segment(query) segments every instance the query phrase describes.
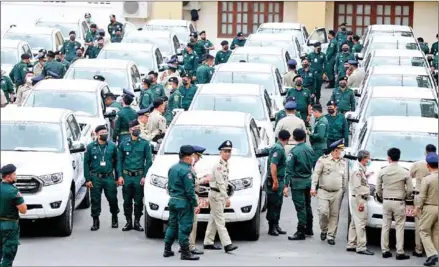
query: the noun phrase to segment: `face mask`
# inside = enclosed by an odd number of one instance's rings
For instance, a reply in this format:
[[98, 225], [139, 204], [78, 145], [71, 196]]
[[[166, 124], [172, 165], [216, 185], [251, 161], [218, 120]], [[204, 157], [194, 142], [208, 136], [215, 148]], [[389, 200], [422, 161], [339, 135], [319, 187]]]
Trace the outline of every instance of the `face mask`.
[[366, 165], [368, 168], [371, 164], [371, 161], [369, 159], [368, 162], [367, 161]]
[[141, 131], [140, 129], [136, 129], [132, 131], [132, 135], [137, 137], [138, 136], [140, 135]]
[[230, 48], [228, 46], [224, 46], [223, 48], [224, 50], [228, 50]]
[[185, 87], [186, 86], [188, 85], [188, 82], [185, 80], [183, 80], [182, 83]]
[[27, 85], [28, 84], [32, 84], [32, 77], [27, 77], [26, 80]]
[[61, 62], [62, 61], [61, 58], [57, 58], [56, 61]]
[[76, 37], [74, 36], [70, 36], [70, 40], [73, 41], [74, 41]]
[[345, 88], [346, 87], [346, 83], [341, 83], [338, 85], [342, 88]]
[[295, 82], [296, 86], [302, 86], [303, 82], [301, 81], [297, 81]]
[[105, 141], [107, 141], [108, 137], [108, 134], [101, 134], [100, 136], [100, 140]]
[[310, 64], [302, 64], [303, 68], [307, 68], [309, 65]]
[[323, 50], [321, 48], [317, 48], [317, 52], [319, 53]]
[[346, 31], [346, 28], [342, 27], [341, 30], [342, 31]]
[[345, 53], [349, 51], [349, 48], [342, 48], [342, 51]]
[[333, 109], [329, 109], [327, 110], [329, 114], [334, 114], [335, 112], [335, 110]]
[[86, 20], [89, 24], [91, 22], [91, 18], [87, 18]]
[[99, 48], [100, 47], [103, 47], [105, 45], [102, 43], [98, 43]]

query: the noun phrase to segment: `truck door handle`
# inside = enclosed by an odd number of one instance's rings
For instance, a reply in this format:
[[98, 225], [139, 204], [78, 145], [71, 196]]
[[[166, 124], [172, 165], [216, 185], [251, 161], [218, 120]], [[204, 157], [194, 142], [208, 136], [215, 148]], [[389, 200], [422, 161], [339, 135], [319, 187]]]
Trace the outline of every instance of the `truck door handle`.
[[73, 159], [72, 164], [72, 166], [75, 171], [76, 168], [76, 163]]

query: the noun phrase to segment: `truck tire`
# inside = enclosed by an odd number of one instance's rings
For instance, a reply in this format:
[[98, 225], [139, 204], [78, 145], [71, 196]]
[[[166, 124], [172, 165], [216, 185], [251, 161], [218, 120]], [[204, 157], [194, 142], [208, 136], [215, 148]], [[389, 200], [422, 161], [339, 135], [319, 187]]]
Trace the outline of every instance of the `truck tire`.
[[144, 209], [145, 217], [144, 215], [145, 234], [146, 238], [160, 238], [164, 237], [163, 226], [163, 222], [150, 216], [147, 212], [146, 208]]
[[69, 197], [64, 213], [60, 216], [56, 218], [56, 223], [57, 235], [65, 237], [70, 236], [73, 230], [73, 225], [74, 203], [73, 194], [70, 190]]
[[91, 203], [90, 193], [90, 189], [88, 188], [87, 187], [85, 196], [81, 203], [78, 207], [78, 209], [86, 209], [90, 207]]
[[[260, 224], [261, 208], [260, 201], [258, 201], [258, 206], [254, 216], [250, 221], [243, 223], [245, 224], [243, 228], [240, 229], [246, 229], [245, 238], [246, 240], [251, 241], [256, 241], [259, 239], [260, 233]], [[260, 198], [262, 195], [261, 193]]]

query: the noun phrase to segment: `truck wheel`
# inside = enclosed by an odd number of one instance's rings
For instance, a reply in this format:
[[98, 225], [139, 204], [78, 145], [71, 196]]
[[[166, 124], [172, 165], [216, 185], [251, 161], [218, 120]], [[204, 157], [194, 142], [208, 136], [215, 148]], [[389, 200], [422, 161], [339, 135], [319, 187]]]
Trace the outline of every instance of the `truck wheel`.
[[[251, 221], [246, 222], [243, 228], [241, 229], [247, 229], [246, 232], [245, 236], [246, 240], [251, 241], [256, 241], [259, 239], [260, 233], [260, 220], [261, 210], [261, 206], [259, 203], [258, 206], [254, 216]], [[257, 202], [260, 203], [260, 202], [261, 201]]]
[[145, 234], [146, 238], [161, 238], [164, 236], [163, 229], [163, 225], [162, 221], [151, 217], [147, 212], [146, 207], [144, 210], [145, 215], [144, 217], [145, 223], [144, 221], [145, 229]]
[[70, 191], [69, 198], [67, 203], [66, 208], [63, 214], [57, 218], [56, 219], [56, 224], [57, 234], [64, 237], [66, 236], [70, 236], [72, 232], [73, 228], [73, 218], [74, 204], [73, 195], [72, 191]]
[[89, 208], [91, 204], [90, 193], [90, 189], [88, 188], [86, 188], [86, 193], [84, 198], [81, 203], [78, 207], [78, 209], [85, 209]]

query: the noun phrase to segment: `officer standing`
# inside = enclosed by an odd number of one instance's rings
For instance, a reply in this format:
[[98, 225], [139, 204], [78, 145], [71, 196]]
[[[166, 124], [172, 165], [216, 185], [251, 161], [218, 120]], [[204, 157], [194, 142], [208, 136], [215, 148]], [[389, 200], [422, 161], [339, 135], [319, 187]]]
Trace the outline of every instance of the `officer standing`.
[[83, 48], [79, 47], [81, 48], [77, 48], [76, 50], [76, 54], [74, 58], [70, 61], [72, 65], [76, 60], [84, 58], [83, 57]]
[[426, 56], [429, 52], [429, 48], [427, 43], [425, 43], [423, 38], [422, 37], [418, 37], [417, 39], [420, 46], [422, 53], [423, 51]]
[[326, 58], [325, 54], [321, 52], [322, 48], [321, 47], [321, 43], [317, 41], [314, 45], [314, 51], [309, 54], [308, 55], [308, 62], [310, 62], [310, 68], [314, 70], [315, 86], [315, 99], [316, 103], [319, 103], [320, 98], [321, 94], [321, 88], [323, 83], [324, 82], [322, 81], [327, 79], [325, 72], [325, 64]]
[[293, 80], [296, 86], [288, 90], [287, 94], [287, 98], [292, 97], [294, 97], [296, 101], [297, 106], [297, 110], [300, 112], [300, 116], [305, 122], [309, 121], [309, 116], [311, 112], [311, 103], [312, 105], [311, 93], [308, 89], [304, 88], [303, 87], [303, 80], [301, 76], [297, 75]]
[[347, 31], [347, 41], [346, 41], [350, 49], [350, 51], [353, 51], [354, 42], [353, 41], [353, 32], [351, 31]]
[[93, 46], [88, 48], [88, 53], [89, 59], [93, 59], [97, 58], [97, 57], [104, 46], [104, 38], [102, 37], [97, 37], [97, 46]]
[[352, 191], [350, 196], [351, 200], [350, 202], [352, 213], [352, 218], [349, 227], [348, 238], [348, 242], [346, 250], [352, 252], [356, 252], [363, 255], [374, 255], [374, 253], [368, 250], [366, 246], [367, 244], [366, 226], [367, 222], [367, 202], [370, 192], [369, 184], [367, 177], [374, 173], [367, 173], [367, 166], [370, 161], [370, 153], [365, 150], [360, 150], [357, 156], [358, 164], [358, 168], [353, 171], [349, 181]]
[[[188, 75], [190, 79], [190, 81], [195, 80], [195, 76], [199, 63], [199, 55], [195, 52], [194, 51], [194, 45], [190, 42], [186, 47], [186, 53], [184, 53], [183, 59], [184, 69]], [[181, 72], [180, 75], [182, 76]]]
[[204, 250], [219, 250], [222, 248], [214, 244], [215, 237], [217, 232], [226, 253], [237, 249], [237, 246], [233, 245], [227, 230], [225, 226], [224, 209], [230, 207], [231, 203], [227, 192], [229, 176], [229, 167], [228, 162], [231, 156], [232, 150], [232, 143], [230, 140], [226, 140], [217, 148], [220, 152], [220, 160], [214, 165], [212, 173], [212, 179], [209, 183], [210, 189], [208, 196], [210, 211], [210, 215], [205, 235], [204, 244]]
[[84, 45], [87, 46], [88, 46], [86, 51], [85, 52], [85, 56], [89, 55], [91, 49], [95, 44], [95, 42], [99, 36], [97, 32], [97, 25], [95, 24], [91, 24], [90, 29], [86, 34], [85, 39]]
[[244, 46], [246, 42], [246, 38], [245, 38], [243, 33], [242, 32], [238, 32], [236, 37], [232, 40], [231, 46], [231, 50], [233, 50], [237, 47], [242, 47]]
[[91, 198], [91, 215], [93, 219], [93, 224], [90, 231], [97, 231], [100, 227], [99, 217], [101, 212], [101, 200], [102, 192], [103, 190], [110, 206], [110, 212], [112, 215], [112, 228], [118, 228], [118, 216], [119, 210], [117, 196], [117, 189], [116, 180], [114, 173], [116, 169], [117, 155], [117, 148], [114, 143], [108, 140], [108, 133], [105, 125], [96, 126], [95, 132], [97, 136], [97, 139], [88, 145], [84, 157], [84, 175], [86, 179], [86, 186], [90, 188]]
[[122, 39], [123, 34], [122, 34], [124, 26], [123, 24], [117, 21], [116, 22], [116, 17], [113, 13], [111, 16], [110, 14], [110, 23], [107, 27], [107, 30], [110, 35], [111, 40], [112, 44], [113, 42], [120, 43]]
[[165, 117], [163, 116], [164, 112], [165, 106], [163, 99], [159, 98], [156, 98], [153, 103], [154, 111], [152, 111], [149, 117], [147, 128], [148, 133], [150, 133], [153, 137], [152, 141], [156, 141], [159, 139], [163, 138], [167, 128], [166, 121]]
[[363, 48], [363, 45], [359, 43], [360, 37], [358, 35], [354, 35], [352, 38], [353, 44], [354, 44], [352, 48], [352, 53], [360, 53]]
[[[6, 75], [5, 76], [5, 72], [2, 70], [1, 76], [1, 80], [0, 84], [1, 86], [1, 90], [3, 91], [8, 103], [10, 103], [12, 100], [15, 92], [14, 90], [14, 86], [11, 79]], [[26, 72], [25, 81], [27, 80], [27, 73], [29, 72]], [[26, 84], [25, 82], [24, 85]]]
[[65, 74], [66, 69], [64, 65], [61, 63], [55, 60], [54, 61], [55, 55], [56, 54], [52, 51], [48, 51], [47, 56], [48, 59], [46, 63], [43, 68], [42, 73], [43, 77], [49, 76], [51, 71], [52, 72], [56, 74], [59, 78], [63, 78]]
[[328, 147], [333, 143], [340, 139], [344, 139], [344, 145], [349, 147], [349, 127], [346, 119], [344, 115], [337, 112], [337, 105], [334, 101], [330, 100], [327, 104], [327, 108], [328, 114], [324, 115], [328, 122], [328, 136], [327, 143]]
[[388, 245], [389, 241], [389, 233], [393, 218], [395, 222], [397, 255], [396, 256], [396, 260], [405, 260], [411, 257], [405, 254], [404, 253], [404, 230], [406, 218], [405, 211], [405, 198], [412, 195], [413, 189], [412, 181], [407, 170], [398, 163], [400, 158], [401, 152], [398, 148], [390, 148], [387, 152], [389, 165], [382, 168], [378, 174], [376, 186], [376, 193], [379, 199], [383, 199], [383, 222], [381, 236], [381, 246], [383, 258], [393, 257]]
[[315, 118], [315, 122], [314, 127], [312, 133], [308, 130], [309, 137], [312, 148], [315, 156], [314, 161], [314, 165], [318, 159], [322, 156], [327, 148], [327, 144], [328, 130], [329, 126], [326, 118], [322, 112], [322, 106], [319, 104], [315, 104], [312, 108], [313, 115]]
[[[124, 213], [127, 221], [122, 231], [128, 231], [133, 229], [139, 231], [144, 231], [143, 227], [140, 224], [140, 219], [143, 214], [143, 197], [144, 193], [143, 188], [145, 180], [145, 177], [152, 163], [152, 157], [151, 146], [149, 142], [139, 137], [141, 132], [139, 123], [136, 119], [129, 123], [130, 138], [123, 140], [118, 151], [117, 158], [117, 172], [119, 176], [118, 184], [123, 186]], [[133, 201], [134, 199], [134, 227], [132, 221]]]
[[311, 205], [311, 196], [310, 194], [312, 170], [314, 166], [314, 151], [306, 142], [306, 134], [304, 130], [300, 129], [296, 129], [293, 133], [293, 138], [297, 143], [289, 152], [287, 157], [286, 168], [284, 196], [288, 197], [288, 184], [291, 188], [292, 198], [297, 215], [298, 221], [297, 231], [293, 236], [288, 236], [288, 240], [305, 240], [306, 235], [313, 236], [313, 217]]
[[0, 253], [0, 265], [7, 267], [12, 266], [18, 249], [20, 232], [19, 219], [19, 214], [26, 214], [27, 210], [27, 206], [24, 202], [22, 195], [14, 184], [17, 182], [16, 171], [16, 167], [12, 164], [7, 164], [0, 169], [0, 173], [2, 174], [2, 180], [0, 184], [0, 237], [1, 242]]
[[34, 74], [31, 72], [29, 72], [26, 76], [26, 83], [18, 88], [17, 90], [15, 102], [14, 103], [18, 105], [21, 105], [26, 97], [30, 92], [30, 91], [33, 87], [32, 82], [33, 84]]
[[284, 109], [283, 109], [279, 111], [275, 114], [275, 123], [274, 127], [275, 129], [279, 121], [287, 116], [287, 111], [285, 107], [286, 104], [291, 101], [295, 102], [296, 104], [295, 116], [301, 119], [301, 117], [300, 113], [297, 109], [297, 107], [296, 98], [291, 96], [289, 97], [287, 97], [284, 102]]
[[43, 55], [39, 55], [35, 58], [39, 61], [33, 66], [33, 73], [37, 76], [41, 75], [45, 62], [45, 56], [43, 53]]
[[153, 135], [149, 133], [147, 126], [148, 123], [151, 110], [150, 108], [145, 108], [147, 109], [142, 109], [138, 111], [137, 112], [138, 116], [138, 120], [141, 132], [140, 137], [150, 142], [151, 142], [154, 136]]
[[76, 41], [76, 35], [75, 31], [70, 31], [69, 34], [69, 40], [65, 41], [60, 51], [65, 55], [66, 60], [70, 62], [75, 58], [77, 49], [81, 47], [81, 45], [80, 43]]
[[305, 57], [302, 61], [302, 68], [298, 70], [298, 75], [302, 76], [303, 84], [302, 86], [310, 91], [312, 100], [315, 101], [316, 91], [316, 83], [315, 70], [310, 67], [309, 60]]
[[343, 159], [342, 154], [344, 150], [344, 140], [340, 139], [329, 146], [328, 149], [329, 153], [320, 157], [316, 164], [312, 178], [311, 195], [314, 196], [318, 195], [318, 204], [319, 222], [321, 230], [320, 238], [323, 241], [327, 239], [328, 244], [335, 245], [335, 237], [337, 232], [341, 202], [346, 188], [346, 177], [345, 173], [346, 167], [346, 161]]
[[149, 78], [151, 81], [149, 88], [149, 90], [153, 97], [153, 101], [158, 98], [162, 98], [166, 97], [166, 93], [164, 89], [163, 85], [157, 82], [158, 78], [158, 73], [154, 71], [150, 71], [148, 74]]
[[297, 75], [297, 73], [296, 68], [297, 64], [296, 60], [292, 59], [291, 59], [287, 62], [288, 68], [288, 72], [284, 74], [283, 78], [284, 82], [284, 86], [290, 88], [294, 87], [294, 79]]
[[196, 32], [192, 32], [190, 35], [190, 42], [193, 46], [193, 49], [195, 53], [198, 57], [199, 62], [197, 63], [201, 63], [201, 61], [202, 57], [206, 55], [206, 50], [204, 46], [198, 40], [198, 33]]
[[139, 98], [139, 105], [140, 109], [144, 109], [150, 106], [153, 102], [155, 98], [155, 97], [150, 88], [152, 83], [151, 79], [147, 78], [143, 78], [142, 81], [142, 89]]
[[210, 83], [210, 81], [214, 72], [213, 64], [214, 62], [214, 57], [211, 55], [206, 55], [202, 57], [202, 60], [203, 64], [199, 66], [196, 72], [196, 84], [205, 84]]
[[193, 147], [189, 145], [185, 145], [180, 147], [179, 157], [180, 161], [171, 167], [168, 172], [168, 185], [167, 187], [170, 197], [168, 205], [169, 209], [169, 219], [164, 240], [165, 246], [163, 256], [168, 257], [174, 256], [174, 252], [172, 250], [172, 246], [177, 236], [181, 249], [181, 260], [199, 260], [199, 257], [193, 255], [190, 250], [189, 245], [190, 245], [189, 236], [192, 230], [194, 218], [194, 213], [198, 214], [200, 210], [195, 192], [193, 179], [195, 178], [192, 172], [193, 153], [194, 153]]
[[364, 70], [358, 68], [358, 62], [354, 60], [348, 60], [350, 74], [348, 78], [347, 85], [347, 87], [352, 88], [358, 88], [364, 79], [365, 78], [365, 74]]
[[207, 39], [206, 33], [205, 31], [201, 31], [200, 34], [201, 39], [197, 42], [206, 49], [206, 54], [210, 54], [209, 53], [210, 50], [214, 50], [215, 48], [213, 44], [210, 40]]
[[340, 51], [340, 47], [347, 41], [347, 32], [346, 28], [347, 24], [345, 23], [341, 23], [340, 25], [340, 29], [335, 36], [335, 38], [337, 41], [338, 46], [337, 47], [337, 51]]
[[122, 99], [122, 109], [117, 114], [113, 136], [113, 142], [119, 141], [119, 146], [125, 138], [129, 138], [130, 135], [129, 130], [129, 122], [133, 120], [137, 119], [137, 112], [132, 109], [130, 105], [134, 100], [134, 94], [124, 88]]
[[179, 89], [180, 92], [183, 98], [182, 101], [182, 108], [186, 111], [188, 110], [189, 106], [190, 106], [195, 94], [196, 94], [197, 88], [195, 85], [191, 84], [190, 76], [186, 74], [182, 74], [182, 84], [183, 84]]
[[218, 65], [223, 63], [227, 63], [228, 60], [232, 52], [229, 49], [229, 45], [228, 41], [225, 40], [221, 42], [222, 50], [218, 51], [215, 57], [215, 65]]
[[328, 47], [326, 51], [326, 57], [325, 72], [329, 83], [327, 87], [328, 88], [334, 88], [335, 86], [335, 72], [334, 70], [336, 57], [338, 52], [338, 45], [337, 41], [335, 37], [335, 32], [331, 30], [331, 31], [328, 32], [328, 38], [330, 41]]
[[122, 110], [122, 104], [119, 102], [115, 101], [115, 95], [113, 93], [109, 92], [110, 93], [105, 94], [105, 103], [106, 107], [111, 107], [119, 109], [119, 111]]
[[338, 53], [335, 60], [335, 68], [337, 73], [335, 78], [338, 79], [342, 77], [346, 76], [346, 70], [344, 64], [350, 60], [355, 60], [355, 56], [350, 52], [350, 48], [348, 44], [344, 43], [340, 46], [342, 46], [341, 51], [341, 53]]
[[[175, 56], [170, 57], [172, 58], [167, 62], [169, 68], [175, 68], [178, 73], [180, 77], [185, 71], [184, 66], [181, 66], [180, 63], [184, 63], [179, 61], [178, 56], [173, 55]], [[184, 56], [183, 59], [184, 61]]]
[[427, 166], [431, 174], [423, 178], [420, 188], [419, 196], [419, 200], [414, 211], [414, 215], [420, 218], [420, 232], [422, 243], [424, 246], [427, 258], [426, 262], [423, 264], [426, 266], [434, 266], [438, 261], [438, 251], [437, 253], [438, 245], [438, 155], [435, 153], [429, 153], [426, 157]]
[[93, 25], [95, 23], [93, 23], [91, 18], [91, 14], [87, 12], [88, 13], [85, 13], [84, 17], [87, 24], [89, 26]]
[[12, 70], [10, 71], [9, 76], [17, 88], [25, 83], [25, 79], [27, 72], [28, 74], [28, 70], [30, 63], [30, 55], [26, 54], [22, 54], [21, 57], [21, 61], [15, 65], [14, 66]]
[[68, 70], [70, 66], [70, 62], [66, 61], [64, 56], [65, 56], [62, 52], [58, 50], [58, 51], [53, 52], [55, 53], [55, 57], [56, 61], [63, 64], [65, 68], [66, 72]]
[[[294, 101], [290, 101], [286, 103], [285, 108], [287, 112], [287, 116], [284, 118], [280, 120], [275, 129], [275, 131], [274, 135], [277, 136], [283, 130], [287, 130], [290, 134], [290, 138], [295, 129], [301, 129], [305, 131], [306, 127], [304, 121], [296, 116], [296, 110], [297, 106], [295, 102]], [[287, 143], [285, 146], [285, 151], [287, 155], [292, 147], [292, 146], [296, 144], [292, 138]]]
[[175, 77], [173, 77], [169, 79], [169, 83], [171, 84], [171, 89], [170, 96], [168, 102], [168, 107], [166, 112], [165, 115], [166, 120], [168, 125], [172, 122], [174, 115], [173, 113], [174, 109], [182, 109], [182, 99], [183, 99], [182, 95], [178, 89], [179, 80]]
[[287, 185], [285, 188], [285, 176], [286, 158], [285, 147], [292, 135], [286, 130], [282, 130], [277, 134], [278, 140], [271, 148], [269, 154], [267, 165], [267, 177], [265, 186], [267, 195], [267, 209], [266, 218], [269, 224], [268, 235], [277, 236], [280, 234], [287, 234], [279, 225], [281, 209], [283, 202], [283, 193], [284, 189], [288, 190]]
[[[432, 44], [430, 54], [435, 55], [439, 52], [439, 45], [437, 40], [436, 42], [435, 42]], [[436, 38], [438, 40], [439, 40], [438, 36], [439, 36], [437, 33]]]
[[339, 79], [339, 87], [334, 89], [331, 96], [330, 100], [335, 102], [338, 108], [338, 111], [342, 114], [343, 114], [349, 111], [355, 111], [356, 105], [355, 96], [353, 90], [347, 87], [347, 84], [348, 78], [344, 76]]

